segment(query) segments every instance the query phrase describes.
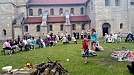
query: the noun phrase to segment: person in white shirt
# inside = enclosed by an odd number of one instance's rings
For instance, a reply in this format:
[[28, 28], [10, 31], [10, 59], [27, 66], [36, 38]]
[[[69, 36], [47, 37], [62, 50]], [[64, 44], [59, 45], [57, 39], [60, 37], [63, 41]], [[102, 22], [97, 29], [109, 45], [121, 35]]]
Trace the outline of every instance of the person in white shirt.
[[74, 44], [77, 44], [77, 41], [75, 37], [73, 35], [72, 39], [74, 42]]
[[28, 47], [27, 41], [24, 37], [23, 40], [24, 46], [26, 51], [30, 50], [29, 45]]
[[105, 33], [104, 39], [104, 43], [106, 43], [108, 41], [108, 37], [109, 37], [107, 33]]

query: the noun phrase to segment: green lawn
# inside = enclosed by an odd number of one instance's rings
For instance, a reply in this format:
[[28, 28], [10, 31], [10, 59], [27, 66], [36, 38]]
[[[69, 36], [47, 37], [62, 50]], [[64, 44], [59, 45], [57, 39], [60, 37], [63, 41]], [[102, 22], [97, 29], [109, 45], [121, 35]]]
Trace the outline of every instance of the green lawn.
[[[100, 43], [100, 45], [106, 50], [97, 52], [97, 56], [93, 57], [90, 57], [89, 60], [88, 64], [86, 64], [84, 63], [84, 59], [81, 54], [81, 39], [80, 41], [79, 39], [78, 44], [73, 44], [73, 42], [69, 43], [71, 44], [64, 45], [60, 42], [61, 43], [57, 46], [44, 48], [42, 49], [38, 49], [30, 51], [25, 51], [22, 53], [13, 54], [12, 56], [6, 55], [0, 55], [0, 68], [4, 67], [2, 66], [6, 66], [10, 65], [14, 67], [12, 68], [21, 68], [25, 65], [26, 61], [30, 61], [34, 64], [39, 64], [44, 61], [48, 61], [47, 57], [54, 61], [58, 60], [62, 60], [60, 62], [63, 67], [67, 70], [68, 70], [70, 75], [132, 75], [128, 70], [126, 66], [128, 64], [130, 64], [130, 62], [119, 62], [115, 59], [111, 58], [109, 54], [113, 51], [116, 50], [120, 50], [122, 46], [123, 46], [131, 50], [134, 50], [134, 43], [123, 43], [125, 42], [119, 43], [102, 43], [102, 39]], [[68, 61], [66, 61], [66, 59], [71, 59]], [[0, 47], [2, 46], [1, 44]], [[0, 70], [1, 72], [1, 68]]]

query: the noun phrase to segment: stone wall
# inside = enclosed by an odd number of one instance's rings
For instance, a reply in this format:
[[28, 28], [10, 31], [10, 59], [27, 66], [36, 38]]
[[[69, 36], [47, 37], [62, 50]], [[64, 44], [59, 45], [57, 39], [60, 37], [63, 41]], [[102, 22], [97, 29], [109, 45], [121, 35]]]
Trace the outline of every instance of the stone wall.
[[[90, 9], [87, 9], [89, 17], [91, 18], [91, 24], [92, 28], [95, 28], [96, 29], [98, 34], [100, 35], [98, 36], [102, 36], [102, 25], [105, 23], [109, 23], [111, 26], [111, 31], [108, 33], [112, 32], [110, 33], [120, 32], [122, 33], [131, 32], [131, 28], [130, 28], [132, 24], [132, 22], [130, 16], [129, 17], [130, 13], [131, 13], [132, 16], [132, 13], [131, 12], [128, 12], [130, 8], [129, 9], [130, 3], [131, 2], [126, 2], [129, 0], [122, 0], [120, 1], [120, 5], [119, 6], [115, 6], [115, 0], [110, 0], [110, 4], [109, 6], [105, 6], [105, 0], [91, 0], [89, 3], [87, 8], [88, 8]], [[123, 24], [123, 28], [121, 30], [120, 27], [121, 22]], [[92, 7], [94, 8], [91, 9], [91, 7]]]
[[[28, 26], [28, 32], [24, 32], [24, 34], [27, 33], [31, 34], [29, 35], [36, 37], [44, 35], [42, 34], [47, 30], [42, 30], [39, 32], [36, 31], [36, 26], [41, 24], [24, 24]], [[47, 25], [52, 25], [52, 29], [53, 27], [52, 31], [49, 31], [49, 29], [48, 29], [48, 33], [52, 33], [51, 32], [55, 34], [57, 34], [59, 32], [64, 34], [67, 33], [63, 30], [64, 31], [60, 31], [60, 26], [61, 24], [66, 25], [63, 23], [50, 23]], [[75, 24], [76, 26], [76, 30], [72, 30], [70, 35], [72, 35], [73, 32], [76, 31], [80, 33], [82, 33], [80, 32], [84, 30], [81, 30], [81, 25], [84, 23], [80, 22], [76, 22], [74, 23], [73, 23], [70, 25]], [[89, 28], [90, 23], [89, 25], [89, 23], [85, 23], [85, 30], [88, 30]], [[46, 34], [45, 33], [45, 35], [46, 35]]]
[[[3, 40], [12, 38], [12, 21], [14, 17], [13, 14], [14, 13], [12, 9], [13, 9], [12, 5], [11, 4], [7, 4], [5, 2], [9, 1], [7, 0], [3, 0], [5, 1], [0, 1], [1, 2], [6, 4], [4, 4], [0, 4], [0, 37], [1, 35], [0, 40]], [[3, 29], [7, 30], [6, 31], [6, 35], [4, 35]]]
[[[32, 6], [29, 8], [27, 9], [33, 9], [33, 16], [38, 16], [38, 9], [42, 9], [42, 13], [47, 10], [48, 11], [48, 15], [50, 15], [50, 9], [53, 8], [54, 10], [54, 15], [61, 15], [59, 13], [59, 9], [62, 8], [63, 10], [63, 15], [65, 15], [65, 10], [68, 10], [70, 13], [70, 9], [73, 8], [74, 8], [74, 15], [81, 15], [81, 8], [83, 7], [85, 10], [85, 5], [79, 5], [77, 6]], [[82, 15], [85, 15], [85, 11], [84, 14]]]

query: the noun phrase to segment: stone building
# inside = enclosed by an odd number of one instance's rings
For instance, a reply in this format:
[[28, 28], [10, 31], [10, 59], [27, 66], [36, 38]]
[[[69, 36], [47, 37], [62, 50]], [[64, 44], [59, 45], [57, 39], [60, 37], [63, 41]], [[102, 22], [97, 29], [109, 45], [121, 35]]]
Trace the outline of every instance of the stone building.
[[65, 34], [66, 32], [71, 35], [74, 31], [81, 33], [81, 31], [86, 30], [93, 28], [95, 28], [97, 32], [100, 37], [104, 35], [104, 33], [116, 33], [120, 32], [124, 34], [124, 35], [130, 32], [134, 33], [134, 21], [133, 23], [134, 15], [133, 13], [134, 9], [134, 0], [3, 0], [5, 1], [0, 1], [0, 27], [0, 32], [1, 30], [0, 37], [1, 35], [0, 40], [15, 38], [19, 35], [22, 37], [25, 34], [29, 34], [36, 37], [40, 36], [44, 34], [45, 35], [48, 33], [53, 32], [55, 35], [58, 32]]

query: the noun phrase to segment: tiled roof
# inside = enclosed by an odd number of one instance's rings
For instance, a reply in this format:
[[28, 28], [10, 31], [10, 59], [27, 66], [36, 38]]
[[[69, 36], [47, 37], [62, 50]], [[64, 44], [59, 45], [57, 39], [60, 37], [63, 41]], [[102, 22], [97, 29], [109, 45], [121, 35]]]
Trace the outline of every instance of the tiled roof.
[[60, 16], [62, 17], [58, 16], [52, 16], [54, 17], [49, 17], [47, 18], [47, 22], [65, 22], [66, 20], [65, 16]]
[[29, 0], [29, 3], [27, 4], [82, 4], [86, 3], [87, 0]]
[[70, 16], [70, 21], [73, 22], [85, 21], [89, 21], [90, 19], [86, 16]]
[[26, 23], [37, 23], [42, 22], [42, 17], [27, 17], [25, 21], [23, 22]]
[[[47, 18], [47, 22], [55, 23], [59, 23], [57, 22], [62, 23], [60, 22], [65, 23], [66, 19], [65, 16], [48, 16]], [[90, 19], [86, 16], [70, 16], [70, 21], [73, 22], [88, 22]], [[26, 23], [41, 23], [42, 21], [42, 17], [27, 17], [25, 21], [23, 22]]]

